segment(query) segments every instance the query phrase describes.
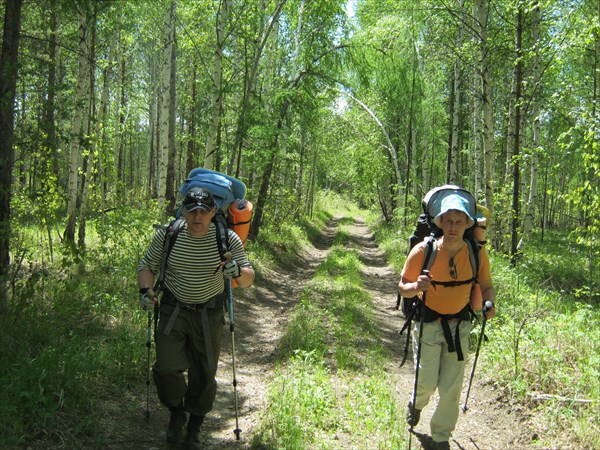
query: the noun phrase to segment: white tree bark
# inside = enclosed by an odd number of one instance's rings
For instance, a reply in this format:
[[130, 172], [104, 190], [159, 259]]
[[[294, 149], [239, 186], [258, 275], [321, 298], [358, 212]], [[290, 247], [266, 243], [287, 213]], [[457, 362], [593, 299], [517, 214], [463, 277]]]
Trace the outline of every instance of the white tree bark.
[[225, 37], [225, 28], [228, 20], [229, 12], [229, 0], [220, 0], [220, 5], [217, 19], [216, 36], [216, 40], [213, 58], [212, 83], [211, 90], [211, 115], [210, 126], [205, 149], [204, 162], [204, 167], [210, 169], [215, 169], [215, 157], [217, 150], [217, 140], [219, 129], [221, 122], [223, 95], [223, 83], [222, 79], [223, 75], [223, 49]]
[[521, 250], [533, 227], [534, 214], [538, 196], [538, 148], [540, 144], [541, 129], [540, 118], [540, 105], [538, 100], [539, 96], [538, 94], [541, 82], [540, 63], [540, 13], [539, 2], [536, 1], [531, 13], [532, 39], [534, 47], [533, 70], [532, 76], [535, 88], [532, 95], [533, 135], [532, 143], [531, 166], [529, 195], [523, 221], [522, 235], [517, 247], [517, 251]]
[[[454, 65], [453, 107], [452, 116], [452, 131], [448, 166], [447, 181], [450, 183], [458, 183], [458, 169], [457, 165], [459, 149], [460, 117], [460, 106], [462, 83], [461, 69], [461, 64], [460, 60], [457, 56]], [[460, 0], [460, 10], [461, 22], [458, 34], [456, 48], [459, 53], [463, 46], [464, 36], [465, 20], [466, 16], [464, 8], [464, 1]]]
[[174, 18], [175, 3], [173, 0], [165, 14], [163, 26], [163, 48], [161, 65], [160, 84], [160, 90], [161, 102], [158, 114], [159, 137], [158, 144], [158, 199], [161, 206], [165, 205], [167, 186], [167, 179], [169, 148], [169, 114], [171, 98], [170, 89], [171, 65], [171, 54], [173, 50], [173, 38], [172, 33]]
[[[494, 142], [494, 123], [492, 105], [492, 94], [487, 27], [488, 29], [488, 4], [487, 0], [476, 0], [477, 15], [480, 26], [479, 30], [480, 36], [480, 60], [481, 80], [482, 84], [481, 89], [481, 106], [483, 114], [483, 142], [484, 166], [485, 204], [489, 211], [491, 217], [493, 210], [493, 198], [494, 190], [493, 186], [494, 174], [494, 159], [495, 155]], [[488, 224], [488, 239], [493, 242], [494, 229]]]
[[78, 9], [79, 31], [79, 42], [78, 77], [72, 127], [70, 133], [70, 145], [68, 188], [67, 217], [67, 224], [64, 238], [74, 244], [74, 240], [77, 212], [78, 186], [80, 162], [81, 158], [80, 151], [80, 144], [82, 137], [82, 132], [85, 112], [87, 109], [87, 103], [89, 87], [88, 83], [89, 75], [88, 44], [89, 37], [88, 28], [88, 23], [85, 5], [81, 5]]

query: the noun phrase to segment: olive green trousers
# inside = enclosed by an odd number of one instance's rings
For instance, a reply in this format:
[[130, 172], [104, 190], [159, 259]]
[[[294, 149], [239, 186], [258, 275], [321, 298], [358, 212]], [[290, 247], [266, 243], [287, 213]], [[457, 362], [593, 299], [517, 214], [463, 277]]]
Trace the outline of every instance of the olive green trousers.
[[[211, 410], [216, 397], [217, 385], [216, 377], [217, 365], [221, 349], [224, 326], [224, 318], [222, 302], [216, 308], [207, 308], [209, 331], [205, 333], [200, 311], [192, 311], [180, 308], [169, 332], [165, 335], [165, 329], [175, 309], [174, 305], [161, 305], [159, 321], [155, 338], [156, 344], [156, 361], [153, 367], [153, 377], [159, 399], [167, 408], [174, 408], [183, 404], [187, 412], [203, 416]], [[207, 352], [205, 335], [211, 339], [211, 352]], [[210, 353], [212, 362], [207, 361]], [[185, 374], [187, 370], [187, 381]]]

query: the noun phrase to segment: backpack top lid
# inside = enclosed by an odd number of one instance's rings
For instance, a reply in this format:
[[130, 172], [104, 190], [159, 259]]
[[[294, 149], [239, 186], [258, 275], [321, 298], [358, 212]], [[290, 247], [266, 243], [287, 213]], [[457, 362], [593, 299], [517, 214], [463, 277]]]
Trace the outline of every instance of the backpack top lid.
[[246, 192], [246, 188], [243, 182], [235, 178], [222, 173], [202, 168], [197, 168], [190, 171], [188, 177], [178, 190], [180, 195], [183, 199], [189, 190], [193, 188], [201, 187], [207, 189], [212, 193], [218, 208], [225, 212], [231, 203], [236, 199], [244, 199]]
[[425, 196], [422, 203], [423, 211], [431, 225], [435, 225], [435, 219], [440, 217], [443, 213], [451, 209], [455, 209], [465, 212], [469, 218], [468, 227], [472, 226], [477, 215], [477, 208], [476, 201], [473, 195], [467, 190], [455, 185], [444, 185], [430, 190]]

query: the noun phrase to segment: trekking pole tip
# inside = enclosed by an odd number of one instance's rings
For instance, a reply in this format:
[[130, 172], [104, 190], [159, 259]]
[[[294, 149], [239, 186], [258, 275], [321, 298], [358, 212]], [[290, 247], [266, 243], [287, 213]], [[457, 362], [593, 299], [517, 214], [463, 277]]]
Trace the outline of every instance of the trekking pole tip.
[[236, 428], [234, 431], [234, 432], [236, 436], [236, 440], [240, 440], [240, 435], [242, 430], [240, 428]]

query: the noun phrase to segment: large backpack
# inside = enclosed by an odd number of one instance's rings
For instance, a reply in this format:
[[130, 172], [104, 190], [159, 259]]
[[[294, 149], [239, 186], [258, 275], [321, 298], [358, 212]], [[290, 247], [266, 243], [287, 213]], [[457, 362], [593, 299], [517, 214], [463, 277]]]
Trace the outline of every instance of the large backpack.
[[160, 272], [154, 288], [156, 293], [163, 288], [164, 275], [169, 254], [179, 234], [185, 223], [183, 216], [181, 203], [187, 191], [192, 188], [197, 187], [205, 188], [211, 191], [217, 205], [217, 212], [212, 220], [216, 227], [216, 238], [220, 256], [223, 261], [229, 248], [227, 227], [236, 232], [245, 246], [252, 213], [252, 203], [245, 199], [246, 187], [242, 181], [222, 173], [202, 168], [197, 168], [192, 170], [178, 190], [179, 197], [178, 201], [179, 205], [176, 210], [175, 219], [165, 226], [166, 231], [161, 260]]
[[[425, 195], [422, 201], [422, 213], [419, 217], [414, 231], [409, 240], [409, 253], [419, 242], [426, 241], [426, 248], [422, 270], [429, 270], [433, 263], [437, 252], [436, 240], [442, 235], [442, 230], [432, 221], [440, 212], [442, 200], [446, 197], [453, 194], [461, 196], [467, 201], [471, 218], [477, 218], [477, 205], [474, 196], [467, 190], [455, 185], [444, 185], [432, 189]], [[479, 270], [479, 244], [474, 237], [474, 230], [477, 225], [476, 219], [473, 225], [466, 230], [463, 237], [468, 246], [470, 259], [475, 277]], [[405, 298], [398, 295], [396, 308], [402, 307], [403, 314], [408, 317], [412, 310], [417, 297]], [[454, 285], [473, 282], [477, 280], [464, 280], [447, 283], [445, 285]]]
[[[421, 271], [430, 269], [435, 259], [437, 252], [437, 240], [442, 234], [442, 230], [432, 221], [440, 213], [442, 200], [449, 195], [459, 195], [467, 201], [470, 216], [474, 219], [478, 216], [478, 208], [474, 196], [467, 190], [455, 185], [444, 185], [432, 189], [425, 195], [422, 201], [422, 213], [418, 219], [416, 227], [409, 239], [409, 253], [415, 245], [423, 241], [427, 242]], [[436, 282], [435, 284], [446, 286], [456, 286], [469, 283], [475, 285], [477, 281], [477, 275], [479, 271], [479, 258], [480, 242], [475, 239], [474, 233], [478, 220], [474, 220], [474, 224], [465, 231], [463, 238], [468, 246], [470, 263], [473, 270], [473, 278], [446, 282]], [[400, 332], [408, 331], [404, 358], [401, 364], [405, 362], [408, 352], [411, 322], [417, 315], [419, 311], [418, 297], [403, 298], [398, 292], [397, 297], [396, 309], [401, 308], [406, 320]]]

